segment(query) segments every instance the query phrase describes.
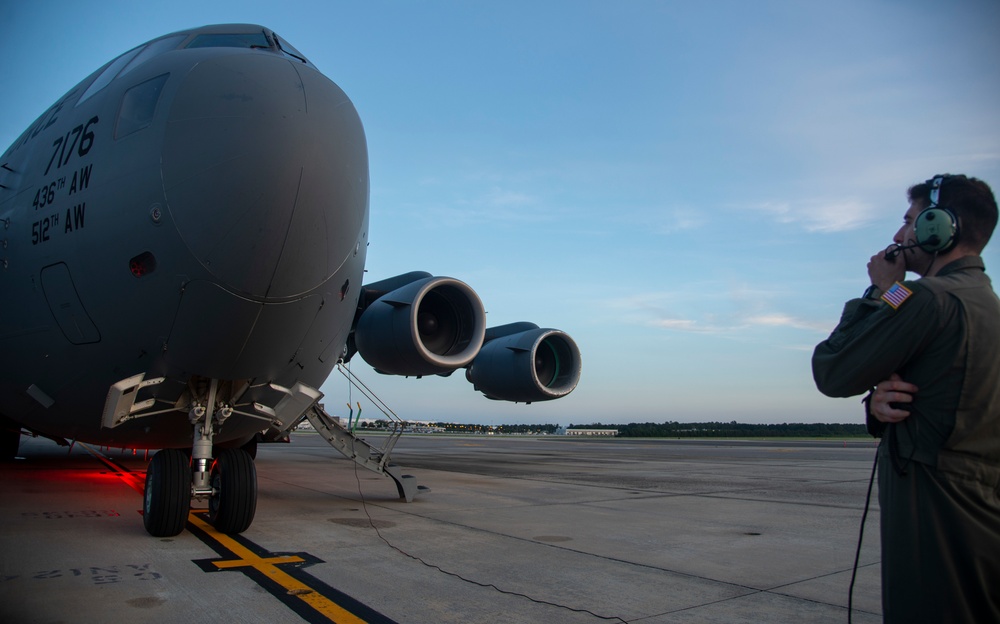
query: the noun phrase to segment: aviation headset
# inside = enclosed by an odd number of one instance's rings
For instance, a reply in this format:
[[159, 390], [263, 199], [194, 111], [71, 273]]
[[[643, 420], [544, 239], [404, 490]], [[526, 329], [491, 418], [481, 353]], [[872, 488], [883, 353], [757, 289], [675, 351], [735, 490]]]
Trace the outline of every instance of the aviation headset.
[[940, 175], [928, 181], [931, 185], [929, 206], [917, 216], [914, 226], [915, 237], [917, 246], [930, 253], [944, 253], [954, 248], [958, 241], [958, 221], [954, 213], [950, 208], [939, 206], [941, 187], [949, 175]]

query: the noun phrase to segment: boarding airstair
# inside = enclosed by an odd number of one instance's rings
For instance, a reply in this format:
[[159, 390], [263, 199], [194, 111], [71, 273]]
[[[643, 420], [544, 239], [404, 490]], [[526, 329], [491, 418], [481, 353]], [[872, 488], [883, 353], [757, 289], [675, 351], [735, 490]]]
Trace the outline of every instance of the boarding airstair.
[[382, 444], [377, 447], [371, 444], [365, 439], [359, 437], [352, 431], [340, 424], [339, 419], [332, 417], [318, 404], [312, 407], [305, 413], [305, 417], [326, 441], [332, 447], [357, 464], [371, 471], [392, 478], [396, 485], [400, 497], [411, 503], [416, 494], [430, 489], [423, 486], [417, 486], [415, 476], [403, 474], [400, 466], [389, 463], [390, 453], [402, 433], [401, 425], [397, 426], [393, 431], [382, 437]]
[[404, 474], [400, 466], [390, 463], [390, 454], [403, 432], [403, 422], [363, 385], [349, 370], [342, 366], [338, 366], [338, 370], [382, 410], [387, 415], [392, 417], [393, 428], [389, 433], [369, 437], [381, 439], [381, 444], [376, 446], [355, 434], [354, 427], [342, 425], [339, 418], [331, 417], [320, 404], [315, 403], [305, 412], [304, 416], [329, 445], [360, 466], [379, 474], [390, 477], [396, 484], [400, 498], [411, 503], [416, 494], [429, 491], [428, 487], [417, 485], [415, 476]]

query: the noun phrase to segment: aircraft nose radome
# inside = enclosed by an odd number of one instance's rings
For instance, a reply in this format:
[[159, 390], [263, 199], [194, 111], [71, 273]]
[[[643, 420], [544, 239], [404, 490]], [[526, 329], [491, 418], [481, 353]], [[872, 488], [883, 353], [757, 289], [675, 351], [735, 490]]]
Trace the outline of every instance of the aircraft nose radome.
[[301, 295], [327, 280], [354, 251], [366, 215], [368, 199], [367, 149], [363, 129], [355, 108], [341, 89], [316, 71], [264, 52], [242, 51], [236, 54], [201, 62], [185, 76], [169, 112], [162, 161], [164, 192], [172, 219], [190, 251], [214, 277], [227, 288], [250, 298], [272, 300]]

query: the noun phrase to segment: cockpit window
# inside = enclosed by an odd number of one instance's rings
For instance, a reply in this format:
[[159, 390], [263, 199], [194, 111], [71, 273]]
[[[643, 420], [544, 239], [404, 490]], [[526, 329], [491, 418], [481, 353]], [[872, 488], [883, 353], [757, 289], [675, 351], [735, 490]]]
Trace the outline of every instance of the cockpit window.
[[182, 34], [164, 38], [154, 41], [148, 45], [123, 69], [119, 75], [125, 75], [146, 61], [165, 52], [175, 49], [180, 42], [187, 36]]
[[124, 93], [115, 126], [114, 136], [116, 140], [132, 134], [149, 126], [153, 119], [158, 101], [169, 74], [164, 74], [134, 86], [129, 89]]
[[285, 40], [279, 37], [276, 33], [272, 33], [277, 46], [285, 55], [290, 56], [305, 63], [308, 63], [308, 61], [301, 52], [300, 52]]
[[120, 56], [109, 64], [96, 80], [94, 80], [77, 102], [77, 106], [87, 100], [106, 86], [116, 77], [122, 68], [135, 58], [135, 57], [142, 49], [142, 45], [131, 50]]
[[158, 55], [175, 48], [187, 36], [182, 34], [156, 40], [144, 46], [139, 46], [123, 54], [112, 62], [106, 68], [81, 96], [76, 105], [81, 104], [105, 87], [118, 76], [126, 74], [145, 62]]
[[266, 36], [263, 32], [258, 32], [254, 33], [222, 34], [204, 34], [196, 37], [185, 47], [192, 48], [215, 47], [258, 48], [270, 49], [270, 44]]

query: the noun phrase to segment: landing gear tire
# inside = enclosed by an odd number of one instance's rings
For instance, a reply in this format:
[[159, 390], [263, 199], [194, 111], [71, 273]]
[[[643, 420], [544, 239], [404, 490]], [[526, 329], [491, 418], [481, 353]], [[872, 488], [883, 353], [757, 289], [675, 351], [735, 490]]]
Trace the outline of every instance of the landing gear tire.
[[242, 449], [221, 449], [212, 465], [210, 482], [214, 492], [209, 500], [209, 520], [219, 532], [230, 534], [240, 533], [248, 529], [255, 515], [257, 491], [256, 471], [253, 460], [248, 452]]
[[241, 447], [244, 450], [250, 455], [251, 459], [256, 459], [257, 450], [258, 446], [258, 442], [260, 434], [255, 434], [255, 436]]
[[17, 455], [21, 435], [20, 430], [10, 429], [0, 429], [0, 461], [13, 461]]
[[150, 535], [157, 537], [169, 537], [178, 535], [184, 528], [190, 508], [191, 490], [191, 471], [189, 457], [180, 449], [162, 449], [154, 455], [147, 469], [144, 492], [143, 520], [145, 528]]

